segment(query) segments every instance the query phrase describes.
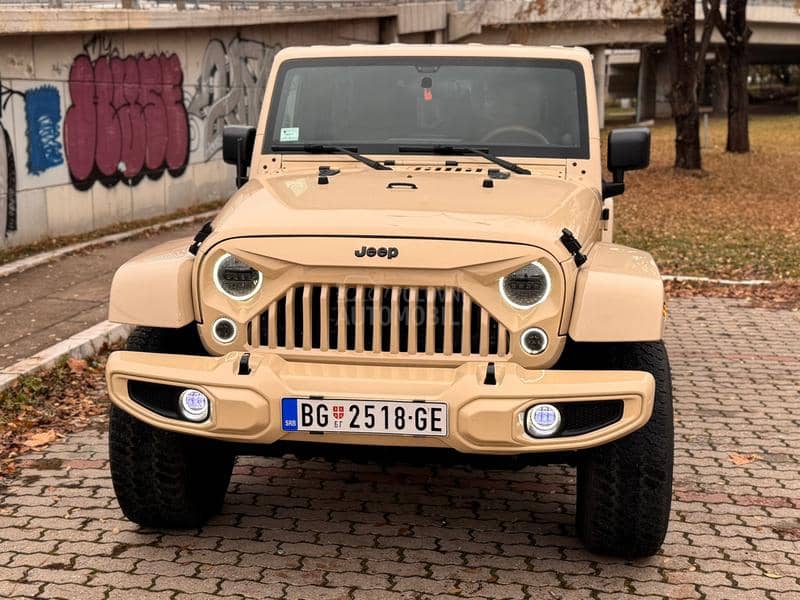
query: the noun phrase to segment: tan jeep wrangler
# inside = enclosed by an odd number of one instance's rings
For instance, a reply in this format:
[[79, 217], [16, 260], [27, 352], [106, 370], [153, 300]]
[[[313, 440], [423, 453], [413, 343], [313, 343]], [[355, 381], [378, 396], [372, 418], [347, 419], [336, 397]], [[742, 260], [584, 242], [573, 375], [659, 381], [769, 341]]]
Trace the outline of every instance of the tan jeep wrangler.
[[221, 509], [237, 452], [333, 456], [347, 448], [374, 457], [379, 447], [399, 461], [421, 452], [429, 462], [452, 454], [465, 461], [492, 454], [510, 465], [563, 461], [577, 466], [577, 532], [592, 551], [635, 557], [655, 553], [665, 537], [670, 509], [673, 451], [671, 376], [663, 341], [664, 296], [658, 269], [647, 253], [612, 243], [613, 197], [622, 193], [624, 171], [647, 166], [650, 140], [647, 129], [616, 130], [609, 136], [608, 165], [613, 180], [604, 182], [591, 57], [584, 49], [465, 45], [443, 46], [385, 46], [287, 48], [276, 56], [257, 127], [225, 127], [223, 159], [236, 165], [238, 190], [215, 219], [194, 238], [164, 244], [128, 262], [115, 274], [109, 318], [136, 326], [126, 348], [109, 358], [111, 472], [120, 507], [129, 519], [147, 526], [196, 527]]

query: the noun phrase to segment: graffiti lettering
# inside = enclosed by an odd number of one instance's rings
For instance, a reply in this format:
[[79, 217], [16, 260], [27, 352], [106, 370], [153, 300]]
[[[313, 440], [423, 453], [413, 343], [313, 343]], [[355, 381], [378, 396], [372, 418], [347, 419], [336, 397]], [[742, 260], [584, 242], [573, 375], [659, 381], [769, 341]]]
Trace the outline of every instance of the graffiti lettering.
[[218, 40], [212, 40], [207, 47], [202, 60], [201, 71], [196, 93], [189, 103], [189, 113], [203, 120], [202, 127], [204, 156], [207, 161], [222, 148], [222, 131], [225, 124], [256, 124], [270, 67], [278, 47], [270, 47], [256, 41], [236, 38], [227, 45]]
[[121, 180], [133, 185], [146, 175], [156, 179], [166, 170], [173, 175], [179, 175], [187, 165], [189, 146], [188, 118], [182, 92], [183, 74], [179, 58], [176, 54], [162, 55], [142, 56], [103, 56], [93, 62], [87, 55], [80, 55], [73, 62], [69, 76], [69, 90], [72, 103], [64, 118], [64, 144], [69, 172], [76, 187], [87, 190], [97, 179], [107, 186]]
[[[4, 236], [17, 229], [16, 175], [15, 160], [10, 136], [0, 121], [0, 236]], [[0, 120], [11, 95], [17, 93], [0, 83]]]
[[37, 175], [52, 167], [62, 164], [63, 160], [60, 138], [61, 107], [59, 93], [55, 87], [46, 85], [25, 92], [26, 134], [28, 142], [28, 156], [27, 167], [30, 174]]
[[0, 124], [0, 235], [4, 235], [11, 231], [16, 231], [16, 197], [15, 162], [10, 137], [4, 128]]

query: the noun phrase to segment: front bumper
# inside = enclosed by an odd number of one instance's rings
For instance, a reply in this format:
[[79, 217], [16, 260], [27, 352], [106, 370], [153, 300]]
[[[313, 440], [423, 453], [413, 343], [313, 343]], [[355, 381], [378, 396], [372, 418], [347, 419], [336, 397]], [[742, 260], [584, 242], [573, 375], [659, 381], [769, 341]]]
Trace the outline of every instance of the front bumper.
[[[455, 367], [370, 366], [289, 361], [268, 352], [251, 354], [249, 375], [239, 375], [239, 351], [219, 358], [120, 351], [112, 354], [107, 365], [108, 386], [112, 403], [139, 419], [160, 428], [234, 442], [268, 444], [280, 441], [357, 444], [387, 446], [448, 447], [463, 453], [514, 454], [578, 450], [608, 443], [638, 429], [648, 421], [652, 412], [655, 383], [651, 374], [638, 371], [580, 371], [530, 370], [513, 363], [496, 363], [496, 385], [485, 385], [486, 364], [470, 363]], [[378, 434], [284, 432], [281, 428], [281, 398], [313, 396], [329, 398], [446, 402], [448, 406], [449, 421], [447, 437], [414, 437]], [[621, 418], [614, 423], [585, 434], [548, 438], [533, 438], [525, 433], [523, 422], [526, 409], [539, 402], [559, 403], [622, 399], [624, 408]], [[128, 392], [128, 381], [135, 380], [200, 389], [211, 399], [211, 417], [204, 423], [193, 423], [162, 416], [133, 401]]]

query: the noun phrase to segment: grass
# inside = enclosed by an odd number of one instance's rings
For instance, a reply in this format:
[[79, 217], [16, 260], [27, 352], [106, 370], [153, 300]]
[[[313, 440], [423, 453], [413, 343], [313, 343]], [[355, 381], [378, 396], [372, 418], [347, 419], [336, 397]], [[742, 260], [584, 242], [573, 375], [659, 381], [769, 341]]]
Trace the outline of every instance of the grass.
[[119, 223], [108, 227], [80, 234], [63, 236], [50, 238], [26, 245], [0, 249], [0, 265], [32, 255], [83, 242], [109, 235], [158, 224], [170, 220], [193, 215], [220, 208], [224, 202], [218, 201], [216, 202], [206, 203], [152, 218]]
[[725, 119], [710, 119], [711, 147], [703, 150], [703, 173], [682, 173], [673, 169], [674, 153], [674, 127], [671, 121], [660, 122], [654, 127], [650, 169], [629, 173], [626, 178], [627, 192], [615, 205], [615, 241], [649, 251], [655, 258], [663, 273], [737, 279], [768, 279], [784, 283], [800, 279], [800, 115], [752, 116], [750, 124], [751, 152], [742, 156], [724, 152], [727, 127]]

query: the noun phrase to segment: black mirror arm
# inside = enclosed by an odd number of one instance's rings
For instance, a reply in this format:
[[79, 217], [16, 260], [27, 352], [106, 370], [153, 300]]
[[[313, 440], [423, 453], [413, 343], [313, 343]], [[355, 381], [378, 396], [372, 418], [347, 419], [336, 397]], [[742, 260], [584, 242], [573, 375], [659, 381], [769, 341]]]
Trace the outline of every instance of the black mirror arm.
[[236, 181], [236, 187], [241, 188], [248, 180], [247, 173], [249, 168], [245, 164], [242, 157], [244, 144], [245, 140], [240, 137], [237, 141], [237, 157], [236, 166], [237, 170]]
[[625, 190], [624, 175], [624, 170], [618, 169], [613, 171], [612, 176], [612, 181], [610, 182], [603, 180], [602, 183], [602, 195], [603, 199], [618, 196], [623, 194]]

